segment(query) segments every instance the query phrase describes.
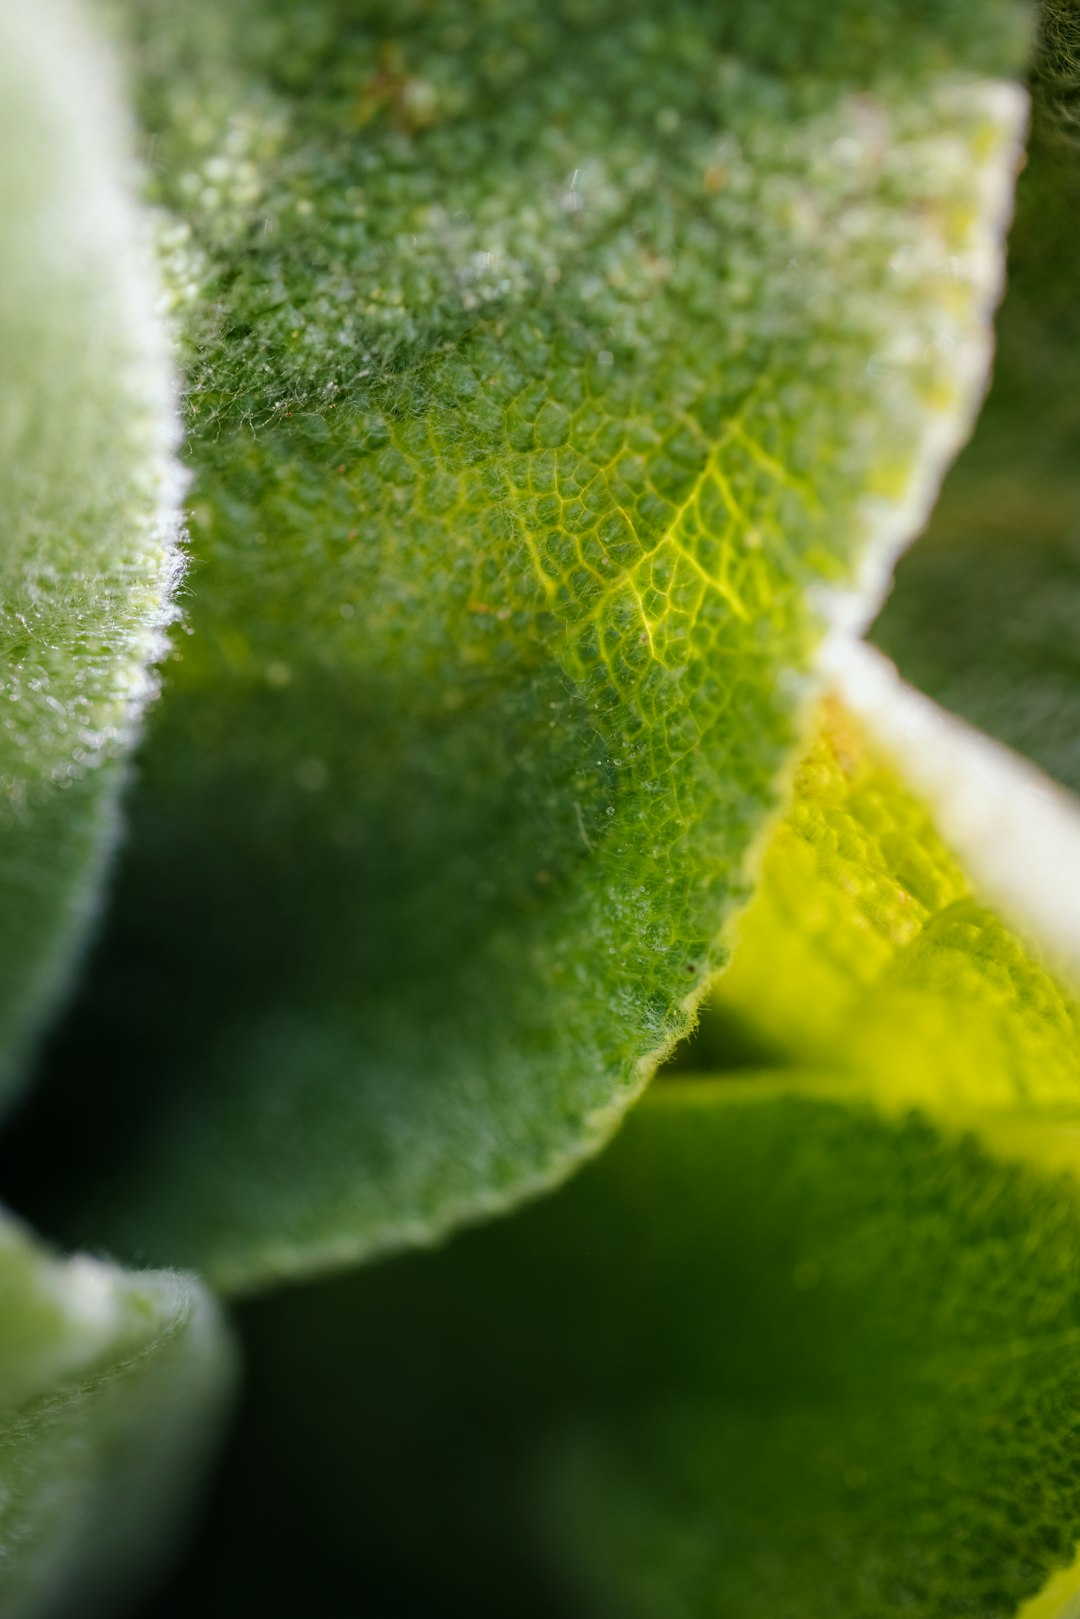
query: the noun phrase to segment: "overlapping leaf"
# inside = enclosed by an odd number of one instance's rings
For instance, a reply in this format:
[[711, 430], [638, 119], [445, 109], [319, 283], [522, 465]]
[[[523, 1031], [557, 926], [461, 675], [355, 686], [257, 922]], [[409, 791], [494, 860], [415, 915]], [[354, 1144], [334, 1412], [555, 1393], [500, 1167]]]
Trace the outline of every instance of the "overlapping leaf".
[[90, 1028], [116, 1055], [83, 1121], [109, 1205], [75, 1229], [207, 1269], [234, 1287], [424, 1239], [551, 1182], [608, 1133], [723, 955], [719, 930], [745, 894], [744, 863], [796, 734], [801, 681], [824, 629], [858, 620], [966, 423], [981, 376], [1021, 109], [1016, 92], [987, 78], [1016, 66], [1026, 18], [1005, 0], [962, 6], [722, 8], [686, 1], [657, 13], [597, 3], [374, 7], [250, 0], [228, 7], [156, 3], [125, 7], [188, 354], [196, 603], [148, 755], [112, 943], [88, 991]]
[[64, 1262], [42, 1248], [6, 1214], [0, 1227], [0, 1608], [11, 1619], [51, 1619], [58, 1614], [115, 1612], [114, 1604], [144, 1579], [173, 1541], [217, 1428], [231, 1379], [231, 1358], [220, 1320], [209, 1297], [192, 1277], [155, 1273], [130, 1274], [83, 1256]]
[[[732, 1048], [766, 1051], [776, 1068], [826, 1068], [842, 1095], [868, 1096], [891, 1113], [916, 1106], [951, 1129], [976, 1129], [999, 1151], [1080, 1174], [1075, 1132], [1080, 1113], [1080, 998], [1072, 971], [1057, 977], [1040, 948], [996, 913], [942, 838], [933, 814], [838, 704], [831, 705], [813, 750], [800, 767], [791, 808], [774, 833], [763, 859], [759, 889], [741, 921], [732, 966], [718, 981], [704, 1035], [719, 1055], [735, 1036]], [[1073, 861], [1057, 865], [1042, 879], [1057, 885], [1067, 914], [1080, 862], [1080, 817], [1075, 810]], [[1011, 848], [1017, 865], [1024, 868], [1023, 825]], [[1022, 801], [1027, 783], [1006, 781]], [[938, 738], [943, 751], [958, 739]]]
[[103, 861], [114, 840], [122, 757], [149, 691], [174, 561], [173, 406], [163, 333], [153, 312], [153, 278], [135, 214], [124, 130], [107, 65], [62, 0], [6, 1], [0, 8], [0, 524], [0, 901], [4, 930], [0, 967], [0, 1088], [16, 1081], [28, 1041], [57, 998], [96, 902]]

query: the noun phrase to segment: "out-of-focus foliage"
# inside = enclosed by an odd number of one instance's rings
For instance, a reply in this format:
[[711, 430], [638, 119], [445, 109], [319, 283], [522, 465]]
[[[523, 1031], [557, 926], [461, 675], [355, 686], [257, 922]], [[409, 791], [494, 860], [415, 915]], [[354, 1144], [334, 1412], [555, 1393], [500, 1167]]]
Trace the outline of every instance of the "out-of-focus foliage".
[[456, 1242], [444, 1253], [395, 1261], [338, 1284], [265, 1301], [249, 1320], [258, 1385], [289, 1430], [293, 1462], [316, 1486], [359, 1570], [392, 1571], [407, 1611], [501, 1615], [513, 1590], [515, 1613], [641, 1619], [846, 1619], [1005, 1618], [1069, 1560], [1080, 1525], [1080, 1488], [1074, 1462], [1080, 1418], [1080, 1287], [1074, 1266], [1080, 1219], [1073, 1187], [997, 1164], [971, 1143], [946, 1144], [924, 1123], [887, 1124], [868, 1109], [776, 1094], [767, 1074], [658, 1085], [634, 1111], [606, 1155], [551, 1201]]
[[231, 1380], [232, 1358], [215, 1305], [194, 1278], [164, 1273], [130, 1273], [82, 1255], [64, 1262], [41, 1247], [6, 1214], [0, 1218], [0, 1605], [6, 1619], [46, 1619], [77, 1612], [81, 1619], [115, 1611], [114, 1603], [140, 1583], [177, 1536], [192, 1488], [219, 1428]]
[[135, 211], [125, 123], [116, 105], [110, 63], [63, 0], [0, 7], [0, 744], [0, 1090], [7, 1091], [20, 1079], [29, 1042], [65, 984], [99, 894], [103, 862], [115, 838], [121, 762], [152, 684], [151, 666], [162, 650], [173, 558], [173, 411], [163, 333], [152, 316], [153, 282]]

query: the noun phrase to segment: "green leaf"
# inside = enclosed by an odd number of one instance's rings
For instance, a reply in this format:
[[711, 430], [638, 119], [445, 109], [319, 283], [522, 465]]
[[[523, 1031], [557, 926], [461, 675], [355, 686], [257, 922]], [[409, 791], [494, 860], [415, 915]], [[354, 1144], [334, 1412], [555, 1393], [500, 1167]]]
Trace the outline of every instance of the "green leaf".
[[981, 385], [1021, 112], [1019, 90], [987, 78], [1017, 63], [1026, 17], [1008, 0], [967, 7], [840, 7], [721, 8], [691, 0], [630, 16], [617, 3], [400, 6], [356, 16], [325, 0], [126, 8], [159, 199], [171, 214], [163, 250], [187, 330], [196, 602], [146, 761], [115, 931], [87, 1004], [131, 1092], [94, 1097], [99, 1209], [78, 1215], [76, 1233], [199, 1267], [230, 1289], [420, 1241], [549, 1186], [602, 1141], [675, 1039], [723, 952], [719, 930], [746, 894], [745, 854], [775, 799], [816, 644], [865, 620], [896, 549], [918, 523]]
[[[717, 982], [691, 1064], [712, 1054], [724, 1067], [768, 1060], [782, 1086], [789, 1070], [828, 1069], [831, 1095], [870, 1099], [890, 1113], [917, 1107], [949, 1129], [975, 1130], [999, 1153], [1080, 1175], [1075, 1123], [1080, 1114], [1080, 949], [1070, 877], [1080, 870], [1080, 809], [1071, 801], [913, 694], [869, 680], [860, 723], [834, 698], [824, 710], [819, 737], [796, 775], [792, 802], [762, 855], [758, 891], [739, 923], [732, 964]], [[866, 722], [876, 726], [879, 740], [867, 739]]]
[[[946, 1141], [917, 1119], [890, 1124], [867, 1108], [779, 1094], [767, 1074], [657, 1085], [632, 1112], [609, 1150], [557, 1196], [432, 1254], [398, 1259], [340, 1283], [264, 1300], [247, 1319], [265, 1422], [281, 1422], [294, 1467], [315, 1481], [361, 1581], [397, 1592], [399, 1610], [476, 1616], [514, 1614], [616, 1619], [955, 1619], [1058, 1614], [1080, 1585], [1080, 1567], [1062, 1578], [1080, 1531], [1076, 1449], [1080, 1428], [1080, 1214], [1073, 1186], [995, 1162], [971, 1141]], [[1059, 1608], [1020, 1606], [1054, 1580]]]
[[85, 1256], [60, 1261], [6, 1214], [0, 1226], [0, 1602], [5, 1619], [52, 1619], [112, 1612], [119, 1596], [139, 1587], [172, 1545], [218, 1429], [231, 1383], [232, 1357], [214, 1303], [193, 1277], [164, 1273], [129, 1273]]
[[109, 66], [69, 5], [52, 0], [0, 7], [0, 491], [0, 910], [5, 922], [0, 966], [0, 1089], [17, 1080], [26, 1046], [63, 989], [95, 908], [105, 860], [115, 840], [122, 762], [153, 684], [149, 667], [160, 652], [175, 561], [174, 409], [164, 340], [154, 309], [154, 279], [133, 201], [127, 132], [117, 111]]
[[895, 587], [873, 636], [913, 684], [1031, 758], [1071, 788], [1080, 791], [1080, 737], [1075, 718], [1080, 669], [1075, 628], [1080, 610], [1080, 323], [1076, 262], [1080, 223], [1080, 6], [1059, 0], [1044, 7], [1044, 40], [1034, 77], [1033, 126], [1010, 239], [1008, 292], [998, 320], [994, 383], [972, 443], [949, 476], [929, 531], [900, 566]]

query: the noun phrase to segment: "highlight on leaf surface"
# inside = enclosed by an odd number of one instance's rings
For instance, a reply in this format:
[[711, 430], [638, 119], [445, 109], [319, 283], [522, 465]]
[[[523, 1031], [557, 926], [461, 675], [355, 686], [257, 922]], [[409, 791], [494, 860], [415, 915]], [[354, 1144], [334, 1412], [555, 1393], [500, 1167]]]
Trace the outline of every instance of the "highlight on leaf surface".
[[984, 373], [1023, 104], [1007, 77], [1022, 58], [1027, 13], [1013, 4], [819, 7], [677, 4], [657, 16], [613, 4], [401, 5], [357, 13], [324, 0], [121, 5], [162, 207], [164, 256], [186, 339], [196, 601], [145, 761], [113, 932], [87, 991], [87, 1016], [115, 1053], [114, 1075], [83, 1105], [98, 1185], [76, 1192], [75, 1234], [203, 1267], [223, 1287], [245, 1287], [434, 1237], [551, 1184], [606, 1138], [723, 959], [722, 928], [746, 896], [745, 856], [774, 803], [821, 637], [860, 629], [971, 417]]
[[46, 1619], [77, 1612], [80, 1618], [117, 1611], [114, 1604], [131, 1595], [172, 1547], [219, 1428], [232, 1378], [232, 1356], [216, 1306], [195, 1278], [169, 1273], [130, 1273], [82, 1255], [67, 1261], [55, 1257], [5, 1213], [0, 1219], [0, 1604], [5, 1619]]
[[1080, 1410], [1080, 1214], [1073, 1185], [996, 1161], [970, 1139], [947, 1141], [917, 1118], [889, 1122], [868, 1107], [782, 1094], [753, 1072], [653, 1086], [604, 1155], [552, 1198], [430, 1254], [400, 1258], [346, 1280], [257, 1302], [248, 1318], [255, 1382], [289, 1438], [291, 1464], [311, 1477], [359, 1577], [396, 1592], [401, 1611], [500, 1616], [513, 1589], [515, 1614], [573, 1619], [868, 1619], [1015, 1619], [1042, 1589], [1056, 1588], [1060, 1608], [1080, 1586], [1080, 1569], [1063, 1578], [1080, 1531], [1080, 1497], [1075, 1466]]
[[961, 729], [914, 694], [890, 696], [886, 677], [863, 686], [868, 698], [857, 715], [835, 698], [825, 707], [818, 739], [797, 772], [791, 805], [766, 846], [755, 897], [739, 921], [731, 966], [718, 979], [690, 1063], [748, 1050], [775, 1068], [774, 1085], [799, 1084], [802, 1070], [829, 1072], [828, 1095], [874, 1102], [892, 1115], [916, 1108], [947, 1129], [974, 1131], [999, 1154], [1080, 1176], [1075, 1126], [1080, 1118], [1080, 942], [1074, 902], [1080, 865], [1080, 805], [1026, 775], [997, 746]]
[[913, 685], [1030, 758], [1074, 791], [1080, 790], [1080, 728], [1075, 717], [1080, 674], [1076, 627], [1080, 612], [1080, 301], [1076, 293], [1080, 255], [1080, 9], [1074, 0], [1054, 0], [1042, 8], [1042, 36], [1032, 77], [1032, 123], [1009, 241], [1008, 288], [996, 325], [994, 381], [971, 443], [950, 473], [927, 532], [900, 564], [897, 582], [872, 635]]
[[67, 0], [0, 3], [0, 581], [0, 907], [5, 929], [0, 968], [0, 1091], [16, 1082], [27, 1044], [58, 997], [97, 901], [104, 861], [115, 839], [122, 761], [153, 683], [151, 665], [160, 652], [175, 566], [177, 474], [172, 459], [176, 429], [168, 357], [155, 303], [154, 273], [134, 200], [128, 132], [118, 107], [110, 65]]

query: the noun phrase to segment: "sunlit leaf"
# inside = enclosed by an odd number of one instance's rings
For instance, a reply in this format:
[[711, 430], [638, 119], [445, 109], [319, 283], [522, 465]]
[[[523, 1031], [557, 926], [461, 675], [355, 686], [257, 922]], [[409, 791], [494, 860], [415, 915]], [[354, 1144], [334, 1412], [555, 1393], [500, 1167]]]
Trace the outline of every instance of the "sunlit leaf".
[[[983, 739], [944, 727], [936, 734], [916, 730], [911, 705], [904, 709], [909, 748], [901, 762], [918, 778], [917, 753], [933, 756], [925, 769], [930, 801], [918, 797], [880, 742], [873, 743], [838, 702], [827, 707], [819, 739], [799, 769], [789, 810], [772, 835], [762, 861], [759, 887], [740, 924], [731, 967], [717, 982], [703, 1030], [704, 1043], [723, 1061], [725, 1048], [765, 1055], [778, 1068], [826, 1068], [841, 1095], [869, 1097], [892, 1114], [916, 1106], [949, 1128], [977, 1130], [996, 1151], [1080, 1175], [1080, 978], [1075, 901], [1080, 865], [1080, 807], [1009, 771], [978, 775]], [[995, 888], [1014, 905], [1002, 911], [991, 905]], [[1033, 918], [1035, 935], [1012, 918]], [[970, 855], [973, 868], [959, 861], [957, 848]], [[942, 824], [953, 833], [952, 848], [943, 840]]]
[[969, 5], [675, 6], [407, 4], [358, 12], [321, 0], [159, 3], [124, 6], [164, 225], [165, 262], [186, 334], [195, 560], [190, 625], [147, 756], [115, 926], [72, 1040], [116, 1053], [71, 1139], [92, 1140], [98, 1188], [73, 1223], [94, 1240], [200, 1266], [232, 1288], [424, 1240], [554, 1182], [604, 1139], [676, 1035], [723, 951], [720, 929], [745, 896], [744, 857], [773, 802], [816, 644], [860, 626], [967, 424], [983, 372], [1022, 107], [1020, 92], [997, 80], [1023, 56], [1026, 12], [1008, 0]]

